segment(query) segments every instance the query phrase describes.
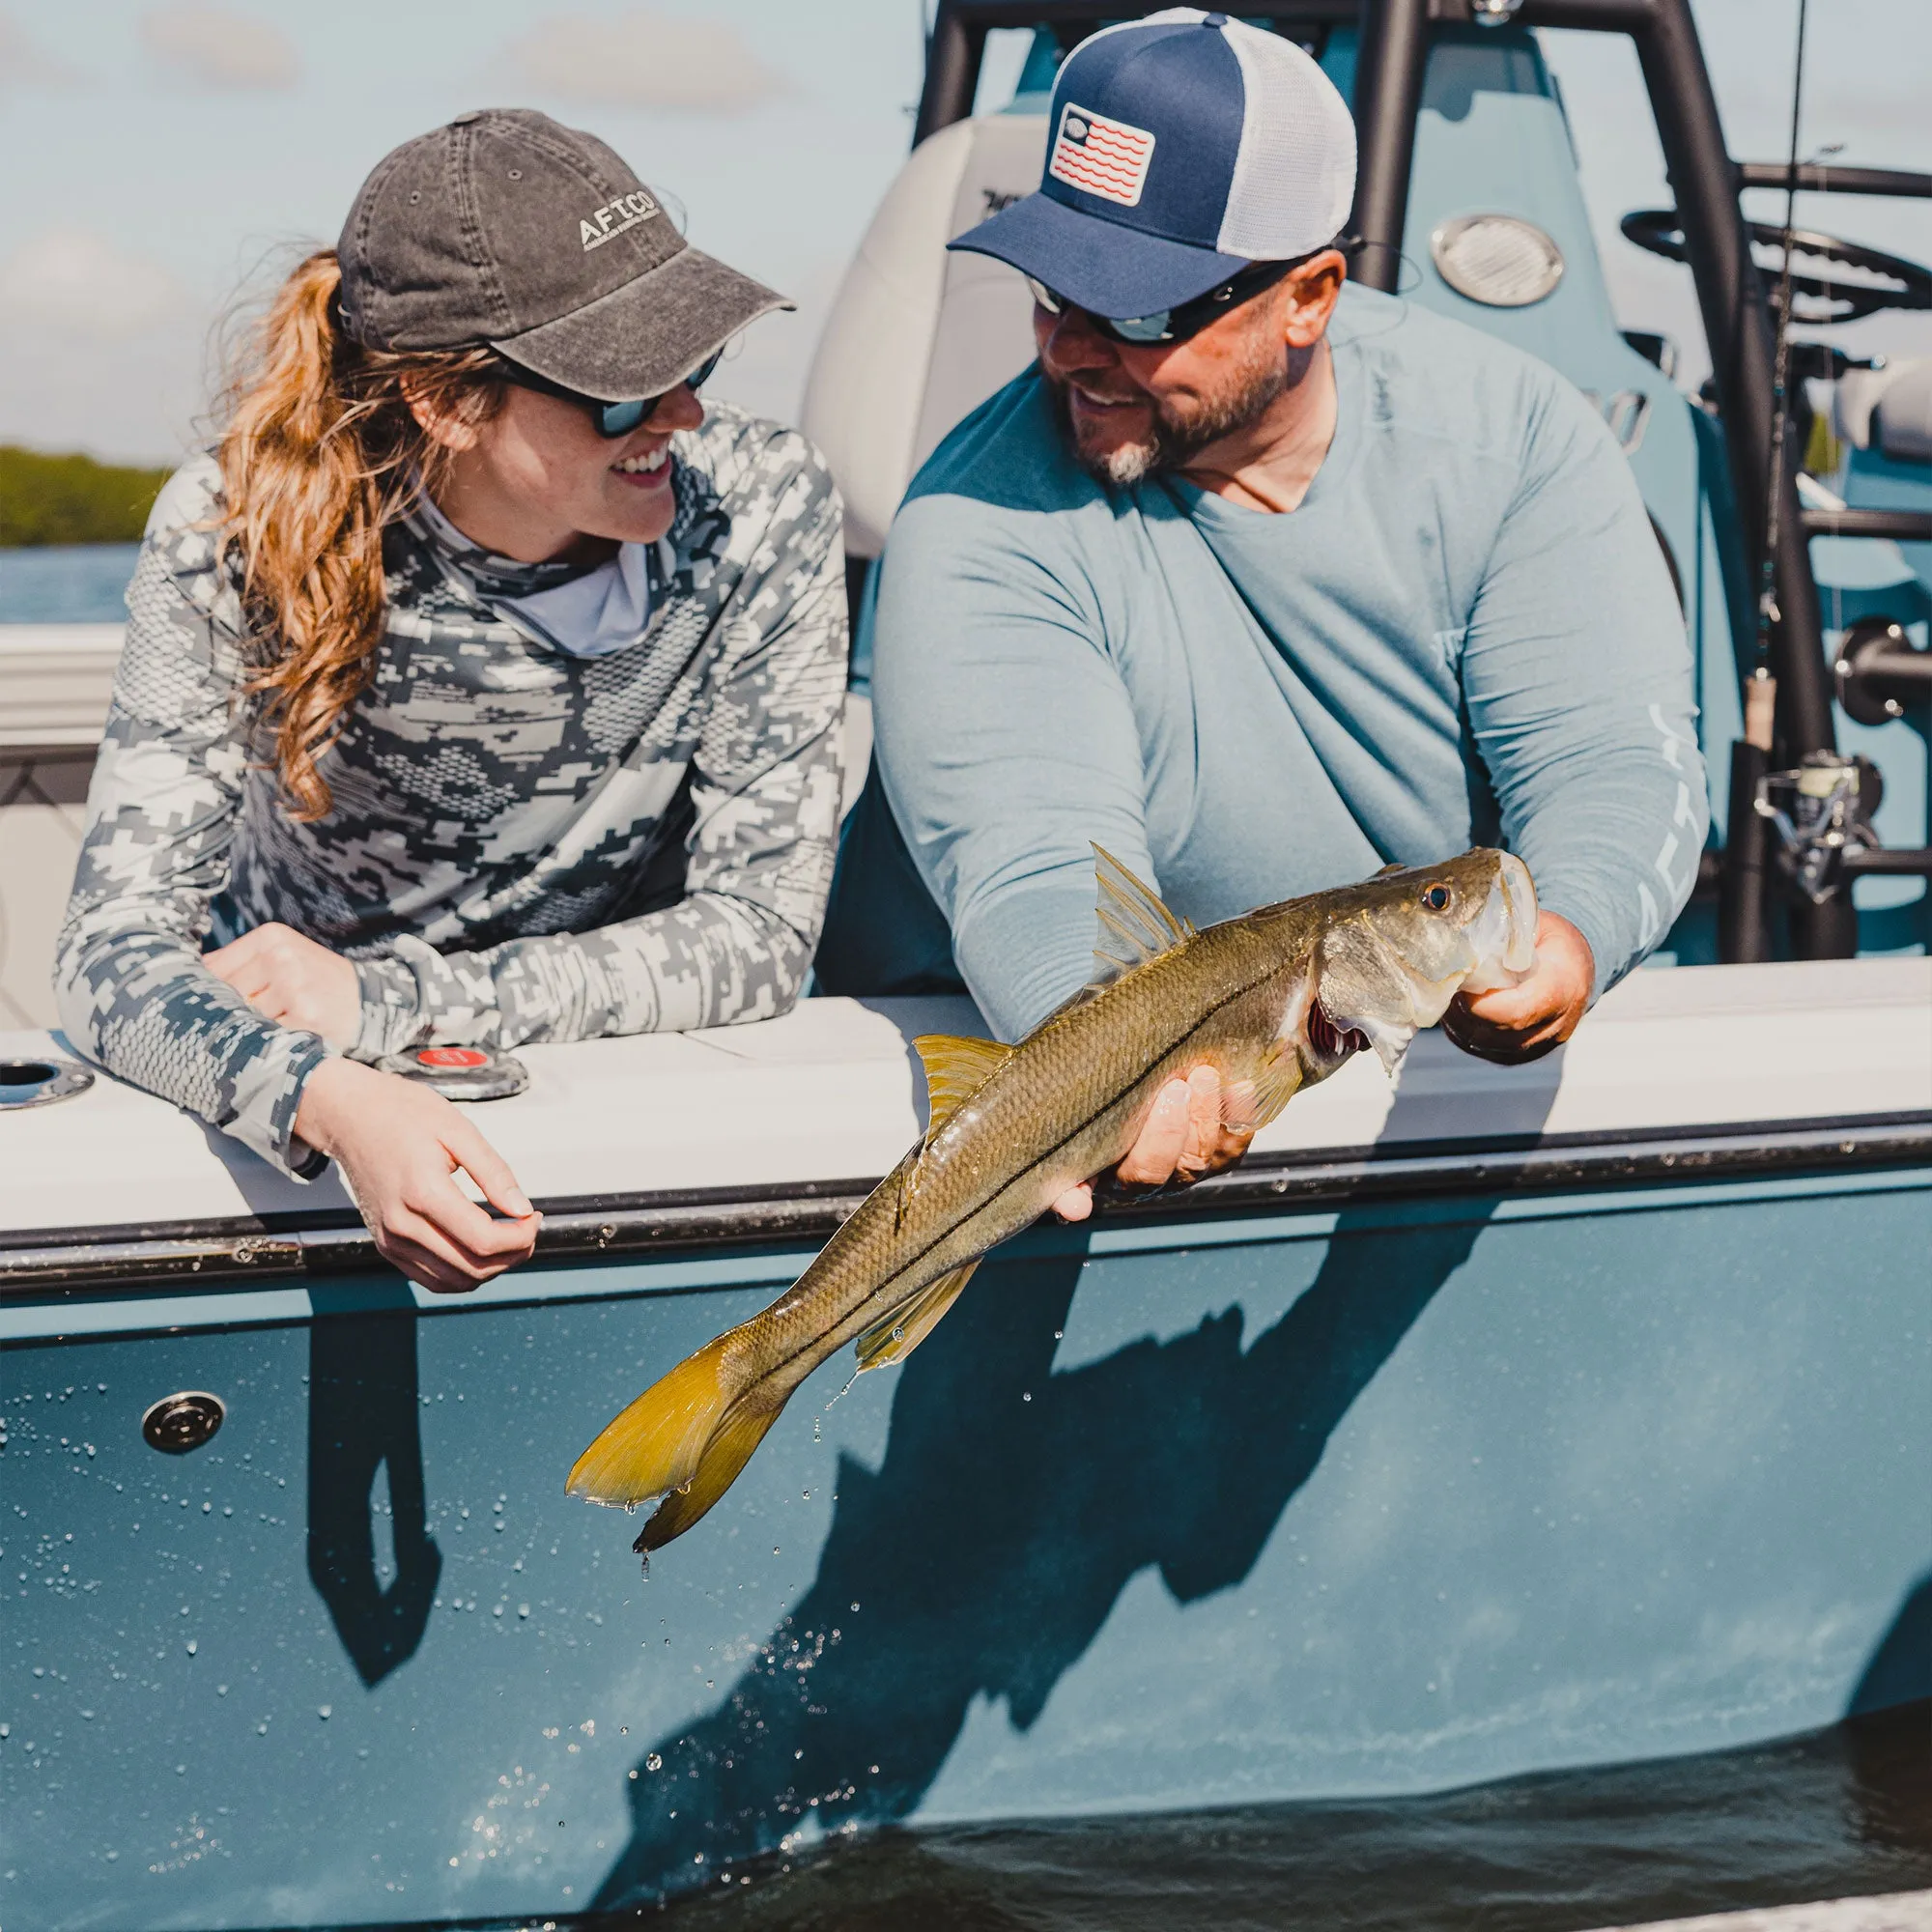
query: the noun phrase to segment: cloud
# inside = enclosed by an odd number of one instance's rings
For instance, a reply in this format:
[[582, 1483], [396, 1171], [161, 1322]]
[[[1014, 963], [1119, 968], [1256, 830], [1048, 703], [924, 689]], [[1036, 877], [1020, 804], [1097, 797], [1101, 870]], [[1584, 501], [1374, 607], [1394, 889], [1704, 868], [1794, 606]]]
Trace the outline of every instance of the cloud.
[[743, 111], [781, 91], [781, 80], [728, 23], [670, 15], [644, 7], [602, 19], [583, 14], [557, 14], [541, 21], [506, 45], [490, 66], [491, 78], [562, 100], [600, 105], [666, 108], [726, 113]]
[[224, 91], [278, 90], [293, 86], [299, 75], [299, 60], [294, 44], [280, 29], [259, 18], [203, 0], [173, 0], [145, 14], [140, 22], [140, 38], [149, 54], [177, 74], [202, 87]]
[[30, 241], [0, 264], [0, 322], [9, 337], [23, 329], [100, 342], [125, 341], [183, 319], [190, 308], [187, 294], [169, 270], [151, 259], [123, 251], [99, 236], [84, 231], [53, 231]]
[[73, 71], [43, 50], [31, 37], [9, 15], [0, 13], [0, 87], [11, 85], [43, 86], [68, 84], [75, 78]]

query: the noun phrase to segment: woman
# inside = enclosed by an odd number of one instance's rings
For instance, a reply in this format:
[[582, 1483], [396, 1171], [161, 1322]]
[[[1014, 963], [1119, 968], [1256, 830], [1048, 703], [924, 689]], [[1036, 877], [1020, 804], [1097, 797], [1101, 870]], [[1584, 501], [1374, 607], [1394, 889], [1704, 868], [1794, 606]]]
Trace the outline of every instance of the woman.
[[[56, 972], [67, 1034], [119, 1076], [167, 1096], [298, 1176], [337, 1160], [384, 1255], [429, 1289], [463, 1291], [530, 1254], [538, 1221], [508, 1169], [461, 1112], [424, 1087], [368, 1064], [435, 1041], [495, 1046], [746, 1021], [786, 1010], [798, 994], [822, 919], [837, 837], [846, 628], [838, 500], [818, 457], [799, 436], [695, 396], [726, 340], [783, 298], [687, 245], [655, 197], [606, 146], [532, 112], [470, 113], [389, 155], [360, 190], [338, 247], [303, 261], [275, 297], [213, 452], [180, 470], [157, 500], [128, 596], [130, 621]], [[492, 1218], [458, 1189], [460, 1167], [507, 1219]]]

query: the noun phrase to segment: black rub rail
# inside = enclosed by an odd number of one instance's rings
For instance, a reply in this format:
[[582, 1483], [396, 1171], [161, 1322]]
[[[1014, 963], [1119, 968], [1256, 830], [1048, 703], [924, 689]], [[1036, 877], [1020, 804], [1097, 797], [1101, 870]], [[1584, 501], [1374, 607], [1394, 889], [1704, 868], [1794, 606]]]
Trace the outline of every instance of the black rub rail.
[[[1102, 1222], [1183, 1224], [1269, 1210], [1301, 1211], [1443, 1197], [1556, 1195], [1672, 1183], [1834, 1174], [1932, 1165], [1932, 1111], [1888, 1115], [1460, 1142], [1413, 1143], [1258, 1156], [1188, 1189], [1104, 1195], [1097, 1209]], [[24, 1236], [0, 1243], [0, 1296], [177, 1287], [216, 1291], [385, 1270], [361, 1223], [338, 1212], [296, 1222], [292, 1217], [241, 1218], [99, 1229], [82, 1235]], [[566, 1198], [547, 1201], [533, 1265], [822, 1242], [859, 1206], [876, 1182], [858, 1179], [760, 1187]]]

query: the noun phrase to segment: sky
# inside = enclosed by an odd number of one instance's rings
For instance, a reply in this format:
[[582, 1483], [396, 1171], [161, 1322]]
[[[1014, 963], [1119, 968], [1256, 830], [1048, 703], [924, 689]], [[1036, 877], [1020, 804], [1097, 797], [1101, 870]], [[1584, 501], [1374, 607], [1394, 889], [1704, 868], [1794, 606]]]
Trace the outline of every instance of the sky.
[[[360, 179], [391, 146], [473, 105], [534, 104], [604, 137], [682, 209], [697, 244], [794, 296], [800, 311], [758, 323], [713, 381], [718, 392], [781, 417], [795, 414], [815, 336], [844, 266], [905, 155], [922, 67], [922, 0], [583, 0], [558, 9], [528, 0], [332, 0], [327, 9], [250, 0], [0, 0], [0, 440], [163, 462], [193, 446], [212, 385], [211, 339], [303, 250], [332, 241]], [[1583, 183], [1621, 323], [1677, 336], [1691, 383], [1706, 364], [1687, 272], [1637, 252], [1616, 231], [1623, 211], [1669, 201], [1634, 53], [1613, 36], [1546, 35], [1583, 160]], [[1932, 7], [1923, 0], [1812, 0], [1803, 149], [1842, 142], [1841, 161], [1932, 169], [1924, 77], [1932, 72]], [[1731, 149], [1740, 157], [1777, 158], [1786, 148], [1797, 0], [1693, 0]], [[1918, 258], [1932, 260], [1932, 205], [1806, 198], [1800, 219]], [[1861, 352], [1932, 353], [1932, 318], [1889, 316], [1861, 324], [1844, 339]], [[1018, 48], [1009, 43], [989, 58], [982, 107], [1009, 93]], [[1781, 218], [1781, 195], [1753, 212]]]

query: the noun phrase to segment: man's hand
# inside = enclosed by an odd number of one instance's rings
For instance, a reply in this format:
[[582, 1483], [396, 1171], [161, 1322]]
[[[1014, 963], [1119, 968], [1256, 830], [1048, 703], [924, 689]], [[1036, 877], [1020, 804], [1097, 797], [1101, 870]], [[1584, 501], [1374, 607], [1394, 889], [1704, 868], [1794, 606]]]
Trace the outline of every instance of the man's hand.
[[282, 923], [270, 922], [204, 956], [204, 964], [267, 1017], [291, 1028], [314, 1032], [332, 1047], [343, 1050], [354, 1043], [360, 1029], [360, 996], [355, 963]]
[[[1233, 1164], [1245, 1153], [1255, 1129], [1228, 1125], [1224, 1121], [1223, 1089], [1217, 1068], [1204, 1064], [1193, 1068], [1186, 1080], [1173, 1079], [1162, 1088], [1135, 1143], [1114, 1171], [1117, 1180], [1130, 1185], [1153, 1187], [1173, 1181], [1186, 1184]], [[1052, 1206], [1061, 1220], [1073, 1223], [1088, 1218], [1093, 1208], [1093, 1184], [1084, 1182], [1065, 1191]], [[1253, 1096], [1249, 1083], [1239, 1083], [1230, 1092], [1231, 1112], [1238, 1120]]]
[[1574, 923], [1544, 910], [1538, 918], [1535, 959], [1526, 977], [1516, 985], [1456, 998], [1443, 1017], [1443, 1030], [1458, 1046], [1472, 1055], [1502, 1064], [1520, 1064], [1539, 1058], [1571, 1037], [1586, 1008], [1594, 982], [1594, 959], [1589, 944]]
[[[313, 1068], [303, 1087], [295, 1130], [307, 1143], [337, 1161], [381, 1254], [403, 1273], [435, 1293], [463, 1293], [530, 1257], [540, 1221], [508, 1166], [457, 1107], [426, 1087], [347, 1059], [330, 1058]], [[459, 1169], [468, 1174], [490, 1203], [512, 1219], [495, 1219], [461, 1191], [452, 1178]]]

